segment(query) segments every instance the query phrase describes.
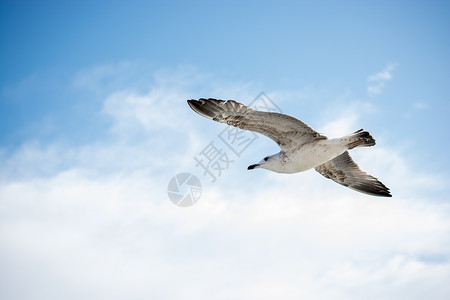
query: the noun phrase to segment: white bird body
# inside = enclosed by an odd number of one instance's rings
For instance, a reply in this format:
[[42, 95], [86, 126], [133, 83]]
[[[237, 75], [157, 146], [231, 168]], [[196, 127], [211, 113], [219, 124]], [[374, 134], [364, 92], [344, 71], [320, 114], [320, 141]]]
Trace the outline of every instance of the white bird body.
[[280, 168], [269, 169], [275, 172], [282, 173], [289, 173], [289, 174], [301, 172], [308, 170], [324, 163], [332, 159], [345, 152], [348, 148], [342, 139], [332, 139], [328, 140], [321, 140], [316, 143], [308, 143], [292, 151], [289, 156], [281, 152], [276, 155], [280, 155], [281, 164], [277, 165]]

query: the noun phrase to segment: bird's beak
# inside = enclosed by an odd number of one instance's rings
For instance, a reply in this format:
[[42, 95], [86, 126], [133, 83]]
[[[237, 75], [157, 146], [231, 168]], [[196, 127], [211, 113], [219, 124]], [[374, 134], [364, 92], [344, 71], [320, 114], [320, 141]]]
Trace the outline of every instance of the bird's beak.
[[259, 164], [255, 164], [248, 166], [248, 170], [251, 170], [260, 166]]

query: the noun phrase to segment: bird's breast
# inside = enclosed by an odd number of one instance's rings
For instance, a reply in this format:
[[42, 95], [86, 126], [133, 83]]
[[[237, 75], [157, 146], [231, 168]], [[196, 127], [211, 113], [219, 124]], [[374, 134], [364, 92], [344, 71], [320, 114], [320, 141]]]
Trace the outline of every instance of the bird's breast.
[[293, 173], [305, 171], [309, 169], [314, 168], [332, 159], [346, 151], [346, 148], [334, 143], [330, 143], [328, 139], [311, 144], [304, 145], [298, 149], [293, 150], [291, 153], [287, 153], [287, 162], [285, 166], [286, 173]]

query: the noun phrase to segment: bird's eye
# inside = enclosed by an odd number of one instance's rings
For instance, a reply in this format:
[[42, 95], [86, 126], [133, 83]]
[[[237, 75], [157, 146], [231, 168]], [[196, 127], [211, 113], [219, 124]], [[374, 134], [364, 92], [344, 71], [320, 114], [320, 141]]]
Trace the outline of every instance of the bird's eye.
[[266, 161], [270, 158], [266, 157], [265, 156], [264, 161]]

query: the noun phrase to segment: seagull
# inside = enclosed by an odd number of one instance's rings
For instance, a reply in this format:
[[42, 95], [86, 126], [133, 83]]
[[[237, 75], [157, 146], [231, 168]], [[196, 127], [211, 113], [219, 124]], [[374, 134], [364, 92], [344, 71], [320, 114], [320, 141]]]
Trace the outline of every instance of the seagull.
[[303, 122], [289, 115], [272, 112], [259, 111], [233, 100], [224, 101], [210, 98], [206, 99], [202, 98], [198, 100], [188, 100], [188, 105], [197, 113], [204, 117], [242, 129], [256, 132], [264, 135], [276, 142], [281, 149], [278, 153], [264, 157], [259, 163], [250, 165], [247, 170], [259, 168], [267, 169], [279, 173], [295, 173], [305, 171], [313, 168], [323, 176], [351, 189], [374, 196], [391, 197], [389, 189], [376, 178], [362, 171], [350, 156], [348, 150], [360, 147], [369, 147], [375, 145], [375, 141], [368, 131], [361, 129], [340, 138], [330, 139], [316, 131]]

